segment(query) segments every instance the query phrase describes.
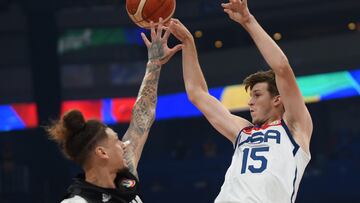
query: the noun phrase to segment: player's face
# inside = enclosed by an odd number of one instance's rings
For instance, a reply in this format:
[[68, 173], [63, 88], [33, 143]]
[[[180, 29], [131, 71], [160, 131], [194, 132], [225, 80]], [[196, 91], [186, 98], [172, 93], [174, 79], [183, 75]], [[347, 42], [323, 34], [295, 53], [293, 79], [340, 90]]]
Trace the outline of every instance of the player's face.
[[110, 128], [106, 128], [106, 132], [108, 136], [107, 140], [106, 141], [106, 150], [108, 154], [108, 163], [109, 167], [115, 170], [118, 170], [123, 169], [128, 167], [125, 158], [124, 153], [126, 148], [124, 143], [119, 139], [117, 133], [115, 132]]
[[252, 119], [253, 124], [256, 124], [260, 125], [266, 122], [271, 116], [272, 109], [273, 107], [272, 102], [273, 98], [268, 90], [268, 84], [265, 82], [261, 82], [263, 83], [259, 83], [255, 84], [251, 90], [250, 95], [250, 99], [248, 104], [250, 108], [250, 112]]

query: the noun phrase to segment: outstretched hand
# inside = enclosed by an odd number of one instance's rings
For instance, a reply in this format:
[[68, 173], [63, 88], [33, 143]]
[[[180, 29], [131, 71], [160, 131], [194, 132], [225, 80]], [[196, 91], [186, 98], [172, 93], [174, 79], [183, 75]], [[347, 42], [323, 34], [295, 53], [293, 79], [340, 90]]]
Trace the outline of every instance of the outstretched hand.
[[250, 20], [251, 16], [252, 16], [249, 11], [247, 3], [247, 0], [229, 0], [229, 3], [223, 3], [221, 4], [224, 9], [224, 12], [227, 13], [230, 18], [235, 21], [243, 25]]
[[144, 33], [141, 33], [142, 38], [148, 50], [148, 56], [149, 62], [154, 63], [160, 65], [162, 65], [168, 62], [171, 57], [177, 52], [182, 49], [182, 45], [180, 44], [177, 45], [172, 48], [169, 48], [167, 44], [169, 36], [170, 36], [170, 30], [166, 30], [164, 34], [163, 36], [162, 34], [164, 29], [163, 22], [163, 21], [160, 17], [159, 22], [156, 29], [155, 27], [156, 25], [152, 22], [150, 23], [151, 31], [151, 41], [149, 41], [149, 40]]
[[193, 38], [189, 30], [181, 23], [179, 19], [172, 18], [171, 20], [170, 18], [170, 23], [166, 26], [168, 26], [167, 28], [173, 35], [174, 36], [180, 41], [184, 44], [185, 42], [190, 40], [193, 39]]

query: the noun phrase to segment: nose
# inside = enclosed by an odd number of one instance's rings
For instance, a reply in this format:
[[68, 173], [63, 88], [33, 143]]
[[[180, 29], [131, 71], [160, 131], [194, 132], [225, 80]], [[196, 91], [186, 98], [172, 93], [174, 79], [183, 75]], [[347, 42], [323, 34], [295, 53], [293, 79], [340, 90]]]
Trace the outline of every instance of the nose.
[[130, 140], [126, 140], [128, 141], [122, 142], [122, 147], [125, 148], [131, 143]]
[[248, 106], [253, 106], [254, 104], [254, 100], [255, 99], [251, 98], [250, 99], [248, 102]]

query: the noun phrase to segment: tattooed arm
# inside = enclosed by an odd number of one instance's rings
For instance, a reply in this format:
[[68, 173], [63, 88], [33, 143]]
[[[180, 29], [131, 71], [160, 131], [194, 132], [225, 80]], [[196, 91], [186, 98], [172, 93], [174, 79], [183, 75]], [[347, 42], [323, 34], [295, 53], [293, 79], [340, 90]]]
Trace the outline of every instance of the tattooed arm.
[[138, 177], [137, 170], [137, 166], [140, 159], [143, 148], [148, 136], [148, 134], [155, 118], [155, 113], [157, 98], [158, 81], [159, 81], [161, 66], [167, 62], [175, 53], [181, 49], [181, 45], [178, 45], [170, 49], [167, 45], [167, 41], [170, 33], [167, 29], [163, 37], [162, 35], [163, 27], [161, 22], [156, 31], [154, 25], [151, 26], [151, 43], [143, 33], [141, 35], [148, 49], [148, 61], [145, 75], [143, 80], [134, 106], [132, 112], [132, 118], [128, 129], [123, 138], [124, 141], [130, 140], [130, 145], [126, 147], [125, 156], [128, 166], [131, 173]]

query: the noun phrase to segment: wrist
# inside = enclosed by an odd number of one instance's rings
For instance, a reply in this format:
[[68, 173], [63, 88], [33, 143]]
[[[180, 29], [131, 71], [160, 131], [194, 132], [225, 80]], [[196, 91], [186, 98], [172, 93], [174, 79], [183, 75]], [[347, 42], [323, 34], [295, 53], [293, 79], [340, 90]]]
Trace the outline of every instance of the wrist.
[[160, 69], [162, 64], [161, 65], [161, 61], [156, 59], [157, 60], [151, 59], [153, 60], [149, 59], [147, 63], [147, 70], [154, 71], [152, 70]]
[[245, 18], [245, 19], [237, 23], [241, 24], [244, 28], [245, 28], [252, 24], [252, 23], [256, 22], [256, 20], [254, 16], [250, 14]]
[[188, 36], [182, 40], [182, 44], [185, 45], [193, 44], [194, 43], [194, 39], [192, 35], [190, 33], [189, 36]]

